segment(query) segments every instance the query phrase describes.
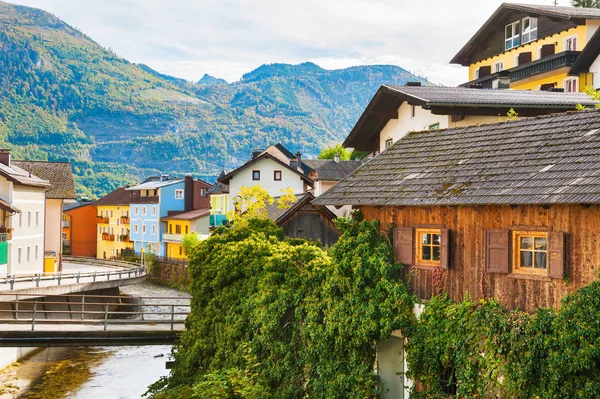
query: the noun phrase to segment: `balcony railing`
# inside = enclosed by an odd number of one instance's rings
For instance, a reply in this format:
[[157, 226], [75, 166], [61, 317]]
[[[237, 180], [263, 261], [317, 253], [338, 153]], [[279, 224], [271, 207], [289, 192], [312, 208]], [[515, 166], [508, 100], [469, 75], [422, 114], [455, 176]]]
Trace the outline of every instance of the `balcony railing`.
[[180, 243], [183, 241], [183, 237], [185, 237], [181, 234], [176, 234], [166, 233], [162, 235], [162, 237], [163, 241], [168, 242], [173, 242]]
[[[509, 73], [510, 83], [560, 68], [572, 66], [582, 52], [576, 51], [565, 51], [530, 62], [526, 64], [502, 71], [502, 73]], [[462, 84], [461, 87], [477, 87], [487, 89], [493, 88], [493, 81], [498, 78], [499, 73], [496, 73]]]
[[96, 216], [96, 222], [98, 223], [107, 224], [109, 223], [109, 219], [108, 217], [100, 216]]
[[130, 217], [126, 216], [122, 216], [120, 219], [120, 223], [123, 224], [130, 224]]
[[105, 241], [113, 241], [115, 240], [115, 236], [116, 235], [112, 234], [103, 233], [102, 236], [102, 240]]
[[158, 203], [159, 201], [159, 197], [157, 196], [141, 196], [137, 197], [132, 197], [131, 199], [131, 203], [138, 204], [151, 204]]
[[120, 242], [131, 242], [130, 236], [128, 235], [121, 235], [119, 236]]
[[7, 241], [12, 239], [12, 232], [14, 229], [10, 227], [2, 226], [0, 226], [0, 242]]

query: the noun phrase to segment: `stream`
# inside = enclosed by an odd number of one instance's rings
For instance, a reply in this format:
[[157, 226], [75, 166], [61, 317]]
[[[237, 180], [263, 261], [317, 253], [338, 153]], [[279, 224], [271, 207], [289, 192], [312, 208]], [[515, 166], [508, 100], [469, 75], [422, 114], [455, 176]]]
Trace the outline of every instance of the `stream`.
[[[129, 346], [117, 347], [44, 348], [19, 363], [0, 372], [0, 399], [14, 399], [18, 398], [31, 399], [133, 399], [141, 398], [150, 385], [169, 373], [166, 369], [166, 361], [170, 360], [171, 346]], [[121, 287], [121, 293], [133, 296], [175, 296], [188, 299], [188, 293], [144, 282], [133, 286]]]

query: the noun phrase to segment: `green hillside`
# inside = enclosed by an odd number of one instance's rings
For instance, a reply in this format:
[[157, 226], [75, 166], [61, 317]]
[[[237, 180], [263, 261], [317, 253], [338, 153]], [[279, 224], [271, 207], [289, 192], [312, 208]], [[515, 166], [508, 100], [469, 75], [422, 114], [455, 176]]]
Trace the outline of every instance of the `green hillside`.
[[264, 65], [246, 75], [238, 82], [230, 84], [208, 76], [195, 83], [160, 74], [145, 65], [135, 65], [96, 44], [89, 38], [52, 15], [41, 10], [0, 2], [0, 140], [22, 158], [72, 161], [77, 176], [78, 192], [90, 196], [98, 196], [125, 182], [132, 182], [153, 173], [181, 174], [188, 171], [208, 179], [214, 178], [223, 167], [230, 168], [246, 160], [251, 149], [280, 142], [307, 155], [316, 155], [321, 148], [344, 138], [381, 83], [403, 84], [407, 81], [426, 81], [396, 66], [365, 66], [329, 71], [314, 64], [286, 65], [282, 64]]

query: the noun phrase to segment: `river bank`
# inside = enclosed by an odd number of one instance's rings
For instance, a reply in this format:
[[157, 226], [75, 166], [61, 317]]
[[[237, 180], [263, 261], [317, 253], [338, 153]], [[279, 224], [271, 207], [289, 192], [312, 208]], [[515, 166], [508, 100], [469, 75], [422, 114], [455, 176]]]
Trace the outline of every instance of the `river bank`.
[[[97, 399], [133, 399], [141, 398], [148, 386], [167, 374], [166, 362], [170, 358], [171, 346], [128, 346], [120, 347], [43, 348], [8, 367], [0, 372], [0, 399], [14, 399], [18, 398], [33, 399]], [[174, 289], [147, 283], [121, 287], [121, 292], [132, 297], [155, 297], [174, 296], [189, 299], [189, 294]], [[159, 299], [150, 299], [146, 303], [163, 302]]]

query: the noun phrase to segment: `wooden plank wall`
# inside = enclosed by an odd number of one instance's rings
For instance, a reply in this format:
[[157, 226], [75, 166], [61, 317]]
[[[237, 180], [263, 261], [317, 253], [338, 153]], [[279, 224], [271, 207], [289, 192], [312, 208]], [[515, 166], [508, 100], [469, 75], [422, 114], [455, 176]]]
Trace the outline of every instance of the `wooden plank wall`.
[[[450, 266], [447, 273], [439, 268], [413, 267], [406, 271], [413, 276], [410, 283], [414, 293], [424, 299], [429, 299], [436, 289], [446, 291], [453, 300], [460, 300], [467, 292], [473, 298], [495, 298], [509, 308], [531, 311], [539, 307], [559, 307], [561, 299], [567, 294], [598, 279], [598, 268], [600, 264], [600, 206], [554, 205], [545, 210], [542, 206], [492, 206], [380, 207], [363, 207], [362, 211], [366, 218], [379, 220], [383, 227], [410, 227], [429, 224], [439, 224], [450, 230]], [[489, 229], [499, 229], [518, 230], [518, 226], [538, 227], [567, 233], [565, 245], [566, 259], [565, 280], [536, 276], [488, 273], [485, 269], [485, 231]]]

